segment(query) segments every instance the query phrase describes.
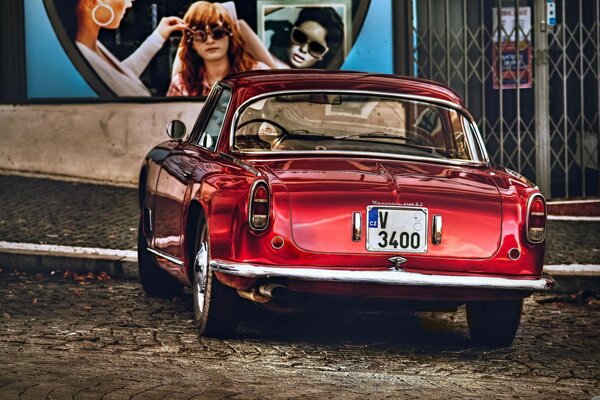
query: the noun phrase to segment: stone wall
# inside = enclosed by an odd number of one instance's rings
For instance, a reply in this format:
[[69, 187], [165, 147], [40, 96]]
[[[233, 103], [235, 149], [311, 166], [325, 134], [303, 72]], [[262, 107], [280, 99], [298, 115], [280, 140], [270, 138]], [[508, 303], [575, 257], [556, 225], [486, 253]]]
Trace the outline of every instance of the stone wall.
[[36, 174], [129, 186], [136, 184], [141, 163], [144, 157], [153, 146], [168, 139], [165, 128], [170, 119], [179, 119], [184, 121], [190, 131], [203, 103], [204, 102], [114, 103], [41, 105], [0, 105], [0, 170], [10, 173]]

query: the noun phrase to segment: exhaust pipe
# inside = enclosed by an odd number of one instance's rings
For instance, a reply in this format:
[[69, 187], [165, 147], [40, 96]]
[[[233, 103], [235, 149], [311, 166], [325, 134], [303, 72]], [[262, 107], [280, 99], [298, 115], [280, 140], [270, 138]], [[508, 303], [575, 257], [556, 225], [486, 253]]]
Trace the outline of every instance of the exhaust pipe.
[[242, 298], [254, 302], [261, 304], [265, 304], [269, 302], [272, 298], [273, 297], [265, 296], [259, 293], [253, 288], [254, 289], [244, 290], [237, 290], [237, 294]]
[[286, 297], [288, 290], [286, 286], [279, 284], [272, 283], [270, 284], [261, 285], [258, 289], [259, 293], [262, 295], [270, 298], [279, 299]]
[[237, 290], [238, 295], [243, 298], [257, 303], [263, 304], [269, 303], [273, 299], [279, 299], [284, 298], [287, 293], [287, 287], [283, 285], [279, 284], [274, 284], [272, 283], [270, 284], [261, 285], [258, 289], [254, 288], [247, 290]]

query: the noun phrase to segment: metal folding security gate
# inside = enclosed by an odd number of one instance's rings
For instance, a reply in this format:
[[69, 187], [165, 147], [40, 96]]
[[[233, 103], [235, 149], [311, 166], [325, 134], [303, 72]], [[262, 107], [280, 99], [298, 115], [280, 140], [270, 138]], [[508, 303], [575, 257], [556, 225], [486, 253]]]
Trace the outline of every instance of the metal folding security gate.
[[[600, 178], [598, 171], [600, 124], [600, 0], [412, 0], [409, 6], [409, 58], [409, 74], [445, 83], [461, 95], [477, 121], [493, 161], [519, 172], [537, 183], [548, 198], [579, 198], [599, 195]], [[549, 4], [555, 6], [555, 14], [547, 14]]]

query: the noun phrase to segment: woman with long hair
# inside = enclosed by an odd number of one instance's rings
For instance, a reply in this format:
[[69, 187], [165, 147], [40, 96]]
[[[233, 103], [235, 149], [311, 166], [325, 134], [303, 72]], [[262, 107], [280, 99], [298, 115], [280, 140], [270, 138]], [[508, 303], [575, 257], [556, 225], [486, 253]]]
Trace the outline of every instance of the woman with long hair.
[[246, 50], [237, 22], [221, 4], [204, 1], [197, 1], [190, 6], [184, 17], [184, 21], [188, 27], [184, 34], [178, 50], [178, 56], [180, 63], [180, 70], [173, 77], [166, 96], [207, 96], [214, 83], [230, 73], [258, 69], [269, 69], [266, 64], [256, 61]]

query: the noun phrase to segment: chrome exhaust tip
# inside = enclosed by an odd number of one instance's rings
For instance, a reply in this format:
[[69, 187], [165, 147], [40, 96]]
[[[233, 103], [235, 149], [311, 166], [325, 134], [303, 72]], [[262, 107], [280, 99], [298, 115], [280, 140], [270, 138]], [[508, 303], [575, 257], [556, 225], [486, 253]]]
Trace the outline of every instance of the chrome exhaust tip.
[[269, 284], [261, 285], [258, 289], [259, 294], [266, 297], [278, 299], [285, 298], [287, 295], [288, 289], [286, 286], [279, 284], [271, 283]]

